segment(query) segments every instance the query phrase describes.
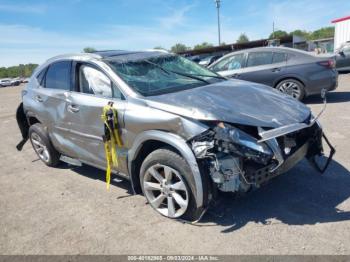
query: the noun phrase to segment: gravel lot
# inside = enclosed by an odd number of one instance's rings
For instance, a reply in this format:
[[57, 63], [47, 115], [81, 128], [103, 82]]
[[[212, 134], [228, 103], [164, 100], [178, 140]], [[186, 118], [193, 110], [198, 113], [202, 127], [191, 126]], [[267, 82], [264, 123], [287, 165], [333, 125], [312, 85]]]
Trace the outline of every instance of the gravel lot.
[[[73, 168], [63, 164], [60, 168], [47, 168], [37, 157], [31, 147], [30, 142], [26, 144], [22, 152], [17, 152], [15, 146], [21, 139], [15, 119], [15, 111], [20, 99], [20, 87], [0, 88], [0, 167], [0, 254], [218, 254], [350, 254], [350, 148], [350, 74], [340, 76], [338, 89], [328, 95], [329, 103], [321, 119], [325, 132], [337, 150], [334, 160], [327, 172], [322, 177], [317, 173], [304, 161], [288, 173], [275, 179], [265, 186], [241, 198], [234, 198], [230, 195], [222, 196], [216, 206], [210, 209], [198, 225], [190, 225], [164, 218], [147, 206], [144, 197], [130, 194], [131, 189], [127, 181], [113, 181], [110, 191], [106, 191], [104, 180], [104, 171], [89, 167]], [[315, 113], [319, 112], [323, 103], [319, 97], [311, 97], [305, 101]]]

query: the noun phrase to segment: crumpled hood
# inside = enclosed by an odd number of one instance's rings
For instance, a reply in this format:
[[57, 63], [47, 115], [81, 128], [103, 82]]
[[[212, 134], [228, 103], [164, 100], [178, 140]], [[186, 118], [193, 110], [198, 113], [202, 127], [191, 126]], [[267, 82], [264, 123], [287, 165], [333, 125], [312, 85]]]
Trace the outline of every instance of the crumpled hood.
[[275, 128], [284, 125], [303, 122], [310, 116], [310, 110], [305, 105], [291, 97], [283, 94], [267, 86], [250, 82], [238, 80], [229, 80], [196, 88], [173, 93], [148, 97], [144, 99], [149, 106], [186, 117], [201, 120], [217, 120], [230, 123]]

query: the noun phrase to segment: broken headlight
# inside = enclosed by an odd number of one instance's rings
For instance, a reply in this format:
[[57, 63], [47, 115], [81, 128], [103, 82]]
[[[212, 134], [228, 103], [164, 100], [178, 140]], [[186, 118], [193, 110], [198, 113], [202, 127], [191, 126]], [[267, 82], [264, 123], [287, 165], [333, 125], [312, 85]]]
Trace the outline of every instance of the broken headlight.
[[219, 123], [215, 129], [215, 139], [218, 150], [225, 153], [234, 154], [247, 158], [259, 163], [266, 164], [270, 161], [273, 156], [273, 153], [269, 147], [264, 143], [259, 143], [256, 138], [237, 128], [233, 126], [227, 124]]

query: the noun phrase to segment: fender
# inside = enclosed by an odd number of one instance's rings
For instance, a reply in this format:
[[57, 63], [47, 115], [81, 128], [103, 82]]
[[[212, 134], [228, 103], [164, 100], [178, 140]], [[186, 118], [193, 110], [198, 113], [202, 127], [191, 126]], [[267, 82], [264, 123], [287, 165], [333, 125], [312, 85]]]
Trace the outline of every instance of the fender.
[[[184, 139], [179, 136], [172, 133], [156, 130], [150, 130], [142, 133], [138, 135], [134, 141], [133, 145], [130, 149], [128, 153], [128, 169], [131, 175], [131, 169], [132, 161], [136, 158], [141, 147], [143, 143], [149, 140], [156, 140], [170, 145], [178, 150], [190, 166], [194, 180], [195, 184], [195, 191], [194, 193], [197, 207], [203, 206], [203, 187], [202, 180], [198, 165], [195, 157], [192, 151]], [[130, 176], [132, 185], [134, 185], [132, 175]]]

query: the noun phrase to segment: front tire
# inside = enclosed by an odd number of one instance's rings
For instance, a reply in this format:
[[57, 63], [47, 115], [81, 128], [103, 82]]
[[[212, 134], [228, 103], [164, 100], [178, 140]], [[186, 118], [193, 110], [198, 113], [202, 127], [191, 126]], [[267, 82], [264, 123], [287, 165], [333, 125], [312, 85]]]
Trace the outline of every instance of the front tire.
[[276, 88], [277, 90], [283, 93], [287, 94], [300, 101], [304, 98], [305, 94], [305, 88], [303, 84], [299, 81], [295, 79], [286, 79], [282, 81], [276, 86]]
[[60, 161], [59, 160], [60, 155], [51, 143], [47, 133], [44, 129], [42, 125], [43, 124], [37, 123], [29, 127], [29, 138], [31, 142], [33, 148], [36, 153], [40, 159], [41, 160], [48, 166], [53, 167], [58, 165]]
[[199, 219], [202, 212], [202, 208], [197, 208], [195, 199], [192, 188], [195, 188], [194, 181], [191, 170], [185, 159], [178, 154], [168, 149], [158, 149], [149, 154], [144, 161], [141, 167], [140, 174], [140, 181], [143, 193], [150, 205], [160, 214], [169, 218], [181, 218], [192, 221]]

